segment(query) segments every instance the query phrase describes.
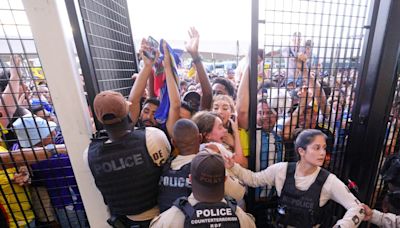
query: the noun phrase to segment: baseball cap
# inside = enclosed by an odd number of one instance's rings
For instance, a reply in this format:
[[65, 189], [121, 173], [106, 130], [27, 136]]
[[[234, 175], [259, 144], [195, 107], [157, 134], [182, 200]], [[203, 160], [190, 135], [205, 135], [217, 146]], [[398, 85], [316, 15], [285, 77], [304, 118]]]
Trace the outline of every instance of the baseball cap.
[[288, 78], [286, 84], [287, 85], [288, 85], [292, 83], [294, 84], [295, 82], [296, 81], [292, 78]]
[[47, 121], [37, 116], [33, 116], [29, 113], [17, 119], [12, 125], [14, 127], [14, 131], [20, 143], [21, 147], [25, 148], [33, 146], [39, 143], [51, 134], [51, 132], [55, 130], [57, 126], [57, 124], [51, 121]]
[[197, 112], [198, 111], [199, 111], [200, 102], [201, 98], [200, 94], [194, 91], [188, 91], [190, 92], [186, 92], [183, 96], [183, 101], [184, 101], [188, 102], [193, 110]]
[[114, 124], [120, 122], [128, 115], [130, 102], [126, 101], [122, 94], [114, 91], [108, 90], [109, 91], [104, 91], [96, 95], [93, 105], [94, 105], [94, 109], [97, 119], [103, 124]]
[[220, 154], [206, 151], [200, 151], [194, 158], [191, 163], [191, 171], [192, 191], [194, 196], [198, 201], [203, 202], [218, 202], [223, 198], [224, 194], [225, 170], [224, 164], [224, 160]]

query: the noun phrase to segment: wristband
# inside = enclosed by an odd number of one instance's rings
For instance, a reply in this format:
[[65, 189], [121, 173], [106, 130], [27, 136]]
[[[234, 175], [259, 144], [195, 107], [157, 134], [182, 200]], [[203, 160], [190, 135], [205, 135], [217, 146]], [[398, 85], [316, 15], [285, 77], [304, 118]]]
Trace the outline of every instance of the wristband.
[[192, 59], [192, 62], [196, 64], [196, 63], [200, 63], [202, 60], [203, 59], [199, 56], [195, 57]]

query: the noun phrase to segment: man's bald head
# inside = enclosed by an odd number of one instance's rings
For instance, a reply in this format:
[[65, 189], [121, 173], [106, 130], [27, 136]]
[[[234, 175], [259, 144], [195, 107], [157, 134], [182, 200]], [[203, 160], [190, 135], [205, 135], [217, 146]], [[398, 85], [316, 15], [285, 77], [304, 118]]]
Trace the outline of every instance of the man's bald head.
[[192, 120], [186, 119], [179, 119], [175, 124], [173, 130], [173, 137], [172, 137], [176, 147], [179, 149], [181, 155], [193, 154], [198, 152], [199, 148], [200, 141], [199, 136], [199, 131], [197, 126]]

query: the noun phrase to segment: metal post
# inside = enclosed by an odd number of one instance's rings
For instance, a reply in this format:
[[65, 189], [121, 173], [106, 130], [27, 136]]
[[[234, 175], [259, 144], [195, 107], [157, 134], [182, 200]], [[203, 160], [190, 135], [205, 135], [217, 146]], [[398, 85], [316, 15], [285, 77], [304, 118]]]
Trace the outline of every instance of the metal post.
[[[250, 65], [250, 78], [249, 89], [250, 93], [249, 122], [250, 148], [249, 165], [249, 169], [255, 171], [256, 157], [256, 124], [257, 102], [257, 76], [258, 72], [257, 61], [258, 39], [259, 13], [259, 4], [258, 0], [252, 0], [251, 23], [251, 42]], [[249, 188], [248, 195], [247, 207], [251, 212], [254, 208], [255, 200], [255, 192], [254, 188]]]
[[92, 133], [92, 129], [88, 110], [88, 106], [84, 94], [73, 49], [73, 40], [64, 0], [23, 0], [28, 18], [30, 22], [33, 35], [49, 87], [68, 151], [69, 155], [85, 208], [91, 227], [109, 227], [105, 220], [109, 217], [106, 206], [100, 193], [96, 187], [91, 173], [81, 156], [89, 144]]
[[369, 202], [375, 187], [375, 180], [378, 173], [378, 166], [385, 134], [387, 123], [397, 79], [395, 70], [400, 50], [399, 48], [400, 38], [400, 22], [398, 19], [400, 16], [400, 1], [394, 0], [384, 0], [380, 1], [375, 1], [371, 6], [371, 24], [365, 28], [370, 28], [367, 41], [364, 47], [365, 52], [362, 57], [362, 66], [358, 83], [357, 100], [352, 114], [353, 120], [353, 125], [350, 135], [350, 141], [346, 150], [345, 165], [345, 177], [349, 177], [354, 180], [359, 184], [360, 190], [359, 199], [364, 202]]
[[[68, 12], [69, 19], [72, 29], [74, 40], [76, 47], [77, 53], [79, 57], [82, 73], [85, 83], [86, 90], [88, 95], [87, 98], [89, 105], [91, 108], [92, 113], [94, 113], [93, 104], [94, 98], [100, 91], [97, 79], [95, 76], [96, 74], [93, 64], [92, 57], [89, 49], [89, 45], [85, 30], [83, 24], [83, 20], [80, 9], [78, 0], [65, 0], [65, 4]], [[101, 124], [94, 117], [96, 128], [101, 130]]]

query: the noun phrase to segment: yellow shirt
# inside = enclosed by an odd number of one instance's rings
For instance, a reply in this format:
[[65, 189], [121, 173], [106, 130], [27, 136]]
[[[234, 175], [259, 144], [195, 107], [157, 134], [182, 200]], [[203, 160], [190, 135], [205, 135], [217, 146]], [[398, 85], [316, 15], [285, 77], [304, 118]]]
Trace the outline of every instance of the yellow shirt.
[[[4, 147], [1, 149], [0, 148], [0, 152], [4, 152], [3, 150], [7, 151], [6, 147], [7, 149], [7, 147], [5, 143], [5, 142], [0, 139], [0, 147]], [[0, 131], [1, 129], [0, 134], [0, 136], [4, 134], [4, 135], [8, 133], [8, 130], [6, 128], [5, 129], [1, 123], [0, 124]]]
[[239, 136], [242, 149], [243, 153], [243, 155], [247, 157], [250, 153], [249, 142], [249, 135], [247, 131], [245, 129], [239, 128]]
[[[2, 204], [6, 211], [10, 221], [10, 228], [23, 227], [34, 219], [34, 214], [30, 207], [29, 198], [29, 192], [25, 192], [24, 188], [16, 184], [12, 184], [8, 181], [7, 174], [10, 180], [14, 178], [14, 174], [17, 170], [14, 168], [9, 168], [5, 170], [0, 170], [0, 182], [1, 188], [5, 196], [5, 199], [1, 193], [0, 195], [0, 203]], [[0, 153], [9, 152], [4, 147], [0, 147]], [[13, 216], [15, 217], [16, 221], [14, 221]], [[14, 195], [13, 189], [16, 193]], [[16, 222], [18, 225], [17, 227]], [[20, 204], [17, 203], [20, 202]]]

